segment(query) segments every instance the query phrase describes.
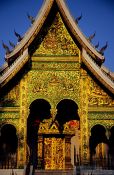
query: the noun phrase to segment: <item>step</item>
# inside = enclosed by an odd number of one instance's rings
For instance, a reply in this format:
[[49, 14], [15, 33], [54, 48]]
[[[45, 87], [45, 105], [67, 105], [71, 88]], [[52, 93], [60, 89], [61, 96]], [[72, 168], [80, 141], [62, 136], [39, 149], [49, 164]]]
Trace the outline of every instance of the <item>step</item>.
[[[73, 170], [35, 170], [35, 174], [33, 175], [75, 175], [79, 174], [79, 173], [76, 174], [76, 171], [72, 169]], [[110, 170], [94, 169], [95, 170], [89, 169], [82, 169], [84, 168], [80, 169], [80, 174], [80, 175], [114, 175], [114, 170]], [[12, 169], [0, 169], [0, 175], [12, 175]], [[23, 169], [13, 169], [14, 175], [25, 175], [25, 170]]]
[[73, 173], [74, 175], [73, 170], [35, 170], [35, 175], [73, 175]]

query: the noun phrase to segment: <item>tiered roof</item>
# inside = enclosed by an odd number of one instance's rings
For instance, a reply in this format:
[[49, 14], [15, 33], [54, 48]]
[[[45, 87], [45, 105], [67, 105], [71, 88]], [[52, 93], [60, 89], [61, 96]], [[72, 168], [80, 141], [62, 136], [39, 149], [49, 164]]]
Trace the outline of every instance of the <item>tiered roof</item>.
[[30, 28], [25, 34], [23, 38], [19, 43], [14, 49], [12, 52], [6, 55], [6, 59], [9, 64], [13, 59], [13, 65], [12, 63], [9, 67], [7, 66], [2, 70], [3, 74], [0, 78], [0, 84], [2, 88], [12, 77], [12, 75], [14, 76], [24, 65], [29, 59], [28, 50], [28, 48], [35, 38], [39, 33], [51, 10], [53, 7], [54, 2], [58, 7], [60, 14], [61, 12], [62, 18], [63, 18], [66, 25], [72, 34], [75, 39], [80, 43], [82, 50], [82, 61], [95, 76], [110, 92], [114, 94], [114, 77], [112, 73], [107, 73], [105, 68], [101, 67], [101, 66], [105, 59], [103, 55], [98, 52], [95, 48], [88, 40], [81, 31], [78, 26], [78, 25], [71, 15], [66, 5], [65, 0], [45, 0], [43, 5], [34, 22]]

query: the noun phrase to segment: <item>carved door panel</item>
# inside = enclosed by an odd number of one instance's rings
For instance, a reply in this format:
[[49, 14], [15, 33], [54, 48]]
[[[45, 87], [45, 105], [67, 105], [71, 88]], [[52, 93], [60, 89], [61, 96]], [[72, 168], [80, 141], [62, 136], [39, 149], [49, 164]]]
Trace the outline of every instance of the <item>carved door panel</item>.
[[65, 167], [65, 139], [61, 138], [51, 137], [47, 138], [44, 138], [44, 159], [45, 169], [64, 169]]

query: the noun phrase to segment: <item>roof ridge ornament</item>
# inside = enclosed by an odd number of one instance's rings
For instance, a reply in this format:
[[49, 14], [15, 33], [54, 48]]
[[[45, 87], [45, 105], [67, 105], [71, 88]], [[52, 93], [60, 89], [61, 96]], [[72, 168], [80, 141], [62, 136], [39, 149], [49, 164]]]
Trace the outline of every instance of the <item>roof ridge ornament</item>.
[[29, 13], [27, 13], [27, 16], [31, 23], [32, 25], [35, 21], [35, 18], [34, 17], [29, 15]]
[[99, 50], [99, 54], [100, 52], [103, 56], [104, 55], [104, 51], [107, 49], [108, 45], [108, 41], [106, 41], [106, 44]]
[[18, 42], [20, 42], [23, 38], [24, 37], [20, 37], [22, 36], [16, 32], [14, 28], [14, 33], [17, 38], [18, 38]]
[[96, 33], [95, 31], [93, 34], [88, 37], [88, 41], [91, 42], [94, 37], [95, 37]]
[[2, 39], [2, 45], [6, 52], [6, 54], [9, 54], [11, 52], [9, 48], [3, 41]]
[[9, 43], [12, 48], [15, 48], [15, 44], [13, 43], [9, 40]]
[[78, 24], [78, 23], [82, 18], [82, 12], [80, 16], [75, 19], [77, 20], [75, 20], [77, 24]]
[[99, 40], [98, 42], [95, 46], [96, 50], [99, 46]]

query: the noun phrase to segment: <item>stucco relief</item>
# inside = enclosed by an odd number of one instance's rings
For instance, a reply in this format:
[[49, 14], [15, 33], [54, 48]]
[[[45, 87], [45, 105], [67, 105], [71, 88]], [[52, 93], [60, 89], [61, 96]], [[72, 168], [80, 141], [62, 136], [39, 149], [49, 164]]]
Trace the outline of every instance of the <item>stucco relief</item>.
[[89, 103], [89, 106], [114, 106], [114, 102], [113, 98], [108, 95], [100, 86], [101, 85], [99, 85], [93, 80], [89, 77], [90, 87]]
[[43, 40], [42, 36], [43, 38], [42, 33], [40, 40], [42, 41], [41, 46], [40, 44], [34, 54], [35, 55], [72, 55], [79, 56], [79, 50], [78, 48], [69, 34], [68, 31], [65, 26], [59, 13], [58, 12], [54, 20], [52, 25], [48, 28], [48, 25], [44, 32], [48, 31], [46, 35]]
[[0, 106], [3, 107], [1, 106], [5, 107], [8, 107], [19, 106], [20, 93], [19, 86], [20, 85], [16, 85], [15, 87], [10, 90], [8, 94], [3, 97], [1, 97], [0, 102]]
[[40, 72], [35, 71], [31, 71], [29, 74], [28, 78], [29, 86], [28, 84], [29, 94], [29, 103], [31, 103], [34, 99], [41, 98], [45, 98], [50, 101], [54, 101], [53, 102], [56, 106], [58, 101], [59, 102], [62, 99], [67, 98], [76, 99], [78, 103], [79, 99], [79, 72], [70, 71], [64, 72], [66, 71], [38, 71]]

